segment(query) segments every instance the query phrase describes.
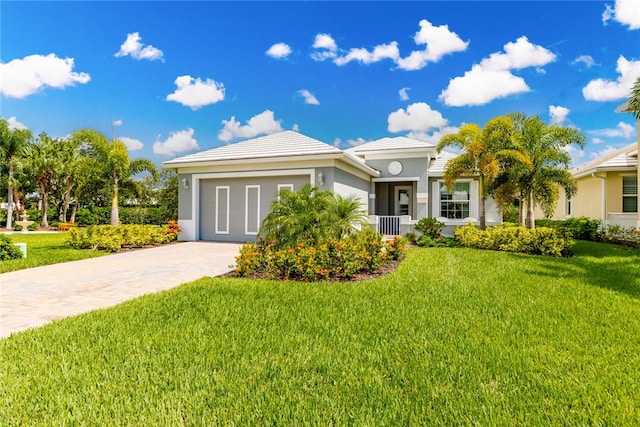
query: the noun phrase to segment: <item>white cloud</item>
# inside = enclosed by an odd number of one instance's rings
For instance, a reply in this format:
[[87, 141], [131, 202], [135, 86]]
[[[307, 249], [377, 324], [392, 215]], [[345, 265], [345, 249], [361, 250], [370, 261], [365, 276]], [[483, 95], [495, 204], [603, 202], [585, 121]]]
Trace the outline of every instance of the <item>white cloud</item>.
[[445, 55], [452, 53], [466, 50], [469, 43], [462, 40], [456, 33], [449, 30], [448, 25], [435, 26], [428, 21], [423, 19], [419, 22], [420, 30], [414, 35], [414, 40], [417, 45], [426, 45], [425, 50], [421, 51], [413, 51], [408, 57], [399, 59], [397, 63], [400, 68], [406, 70], [418, 70], [423, 68], [429, 62], [437, 62]]
[[610, 145], [607, 145], [606, 147], [596, 152], [594, 152], [590, 153], [590, 160], [593, 160], [611, 153], [619, 149]]
[[33, 55], [27, 56], [22, 59], [15, 59], [5, 64], [0, 63], [0, 93], [7, 97], [21, 99], [33, 94], [46, 87], [51, 87], [61, 89], [67, 86], [72, 86], [78, 83], [85, 84], [91, 80], [88, 73], [72, 71], [74, 67], [74, 58], [61, 59], [52, 53], [48, 55]]
[[[124, 143], [127, 148], [128, 151], [134, 151], [141, 150], [144, 146], [144, 144], [139, 140], [133, 138], [127, 137], [120, 137], [116, 139], [118, 139]], [[154, 147], [154, 152], [155, 150], [155, 145]]]
[[169, 137], [164, 141], [156, 140], [153, 145], [153, 152], [156, 154], [171, 156], [184, 152], [197, 150], [199, 147], [196, 139], [193, 136], [195, 131], [191, 128], [186, 129], [186, 130], [171, 132]]
[[287, 58], [286, 57], [291, 54], [292, 50], [291, 50], [290, 46], [285, 43], [276, 43], [269, 48], [266, 52], [267, 55], [277, 59]]
[[16, 117], [13, 116], [6, 119], [9, 129], [13, 130], [16, 129], [20, 130], [24, 130], [28, 129], [26, 125], [25, 125], [19, 121], [18, 121]]
[[115, 126], [121, 126], [123, 123], [123, 121], [119, 119], [117, 120], [112, 121], [112, 125]]
[[296, 132], [299, 132], [299, 126], [298, 124], [294, 124], [292, 127], [292, 130]]
[[266, 110], [265, 111], [255, 116], [248, 120], [246, 125], [242, 125], [232, 116], [230, 120], [222, 120], [223, 128], [218, 134], [218, 139], [222, 141], [228, 142], [236, 138], [251, 138], [261, 134], [270, 134], [282, 131], [281, 120], [275, 120], [273, 111]]
[[630, 95], [631, 89], [635, 81], [640, 75], [640, 61], [629, 61], [622, 55], [618, 58], [616, 70], [620, 76], [614, 81], [608, 80], [600, 78], [590, 81], [582, 90], [583, 95], [586, 100], [597, 101], [609, 101], [618, 100], [626, 98]]
[[468, 43], [461, 40], [457, 34], [449, 30], [448, 25], [435, 26], [426, 20], [419, 21], [420, 29], [413, 38], [417, 46], [425, 45], [424, 50], [413, 51], [405, 58], [401, 57], [397, 41], [392, 41], [375, 46], [371, 51], [365, 48], [339, 49], [334, 39], [328, 34], [323, 33], [317, 34], [313, 46], [316, 51], [311, 54], [312, 58], [318, 61], [323, 61], [331, 58], [336, 65], [342, 66], [354, 61], [366, 64], [374, 63], [388, 59], [393, 61], [400, 69], [409, 70], [418, 70], [423, 68], [430, 62], [438, 62], [444, 55], [466, 50]]
[[396, 133], [406, 131], [426, 132], [430, 130], [445, 127], [448, 122], [438, 111], [432, 110], [428, 104], [421, 102], [409, 105], [406, 110], [400, 109], [389, 114], [388, 119], [388, 131]]
[[569, 145], [562, 148], [569, 155], [571, 159], [570, 163], [571, 167], [576, 167], [586, 162], [585, 156], [585, 152], [580, 148], [573, 145]]
[[398, 93], [399, 93], [400, 100], [405, 101], [409, 100], [408, 91], [411, 89], [407, 87], [404, 88], [400, 89]]
[[316, 97], [309, 91], [305, 89], [303, 89], [298, 91], [298, 95], [299, 94], [304, 98], [305, 102], [305, 104], [315, 105], [319, 105], [320, 104]]
[[587, 68], [591, 68], [592, 66], [597, 65], [594, 60], [590, 55], [581, 55], [572, 61], [572, 64], [576, 64], [580, 63], [584, 64]]
[[313, 46], [313, 48], [320, 50], [312, 53], [311, 56], [314, 60], [319, 61], [323, 61], [327, 59], [334, 59], [337, 55], [337, 45], [334, 39], [328, 34], [324, 33], [321, 33], [316, 35]]
[[635, 135], [637, 129], [633, 126], [623, 122], [619, 122], [615, 128], [612, 128], [593, 130], [587, 132], [595, 137], [621, 138], [632, 139]]
[[514, 75], [511, 71], [537, 66], [538, 72], [542, 72], [541, 67], [555, 61], [556, 57], [553, 53], [541, 46], [532, 44], [526, 36], [522, 36], [514, 42], [510, 42], [504, 45], [504, 52], [497, 52], [484, 59], [478, 64], [473, 65], [470, 71], [465, 72], [464, 76], [452, 78], [447, 88], [443, 90], [439, 97], [446, 105], [453, 106], [484, 105], [496, 99], [516, 94], [529, 92], [531, 90], [523, 78]]
[[609, 20], [613, 19], [623, 25], [628, 26], [630, 30], [640, 29], [640, 3], [636, 0], [616, 0], [613, 9], [608, 3], [602, 16], [603, 24], [607, 24]]
[[459, 127], [450, 126], [446, 126], [439, 129], [435, 130], [429, 133], [426, 132], [412, 131], [407, 135], [407, 137], [437, 145], [443, 136], [459, 132]]
[[358, 61], [364, 64], [369, 64], [386, 59], [390, 59], [396, 62], [399, 57], [399, 50], [397, 46], [397, 42], [396, 41], [386, 44], [375, 46], [372, 52], [370, 52], [366, 49], [362, 48], [353, 48], [344, 56], [338, 57], [333, 61], [336, 65], [341, 66], [353, 61]]
[[175, 82], [177, 89], [166, 97], [166, 101], [174, 101], [196, 110], [204, 106], [216, 103], [223, 100], [225, 96], [225, 90], [224, 85], [208, 78], [205, 82], [199, 78], [195, 79], [189, 75], [184, 75], [176, 78]]
[[338, 149], [341, 145], [341, 138], [337, 137], [334, 140], [333, 145], [334, 147], [338, 147]]
[[346, 145], [349, 147], [353, 147], [361, 145], [372, 141], [368, 140], [367, 140], [361, 137], [359, 137], [355, 139], [349, 139], [346, 141]]
[[561, 125], [567, 120], [568, 115], [570, 111], [568, 108], [560, 106], [550, 105], [548, 109], [549, 109], [549, 115], [551, 119], [551, 123]]
[[593, 137], [591, 140], [592, 143], [595, 144], [601, 144], [605, 142], [603, 139], [597, 137]]
[[126, 40], [122, 44], [119, 51], [114, 55], [117, 57], [130, 56], [135, 59], [159, 60], [163, 61], [163, 52], [159, 49], [151, 45], [144, 46], [141, 42], [141, 38], [138, 32], [128, 34]]

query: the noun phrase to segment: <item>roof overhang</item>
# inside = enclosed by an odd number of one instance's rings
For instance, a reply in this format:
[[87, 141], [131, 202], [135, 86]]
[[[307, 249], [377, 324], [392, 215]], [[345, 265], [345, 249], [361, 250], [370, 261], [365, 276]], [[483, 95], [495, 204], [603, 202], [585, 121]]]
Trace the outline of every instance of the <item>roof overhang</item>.
[[183, 161], [177, 161], [173, 160], [161, 163], [162, 168], [168, 170], [174, 170], [192, 168], [232, 166], [256, 164], [257, 165], [262, 165], [275, 162], [282, 163], [293, 163], [298, 162], [328, 160], [341, 161], [367, 174], [372, 177], [376, 177], [380, 176], [380, 172], [355, 158], [343, 152], [338, 153], [322, 154], [288, 155], [263, 157], [250, 157], [219, 160]]
[[635, 172], [637, 169], [637, 167], [631, 166], [620, 166], [616, 167], [599, 167], [591, 168], [577, 172], [573, 174], [574, 178], [577, 179], [592, 175], [592, 174], [600, 172]]

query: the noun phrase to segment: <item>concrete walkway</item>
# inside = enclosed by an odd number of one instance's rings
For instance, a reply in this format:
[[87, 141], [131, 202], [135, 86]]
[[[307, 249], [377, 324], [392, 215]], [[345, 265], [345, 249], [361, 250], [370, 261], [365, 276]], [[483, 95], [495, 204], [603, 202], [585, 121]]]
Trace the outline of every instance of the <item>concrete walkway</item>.
[[240, 244], [205, 242], [184, 242], [175, 244], [78, 261], [70, 262], [0, 274], [0, 338], [8, 337], [12, 333], [43, 325], [54, 320], [101, 308], [109, 307], [144, 294], [158, 292], [206, 276], [216, 276], [232, 270], [229, 266], [235, 264], [235, 258], [239, 253]]

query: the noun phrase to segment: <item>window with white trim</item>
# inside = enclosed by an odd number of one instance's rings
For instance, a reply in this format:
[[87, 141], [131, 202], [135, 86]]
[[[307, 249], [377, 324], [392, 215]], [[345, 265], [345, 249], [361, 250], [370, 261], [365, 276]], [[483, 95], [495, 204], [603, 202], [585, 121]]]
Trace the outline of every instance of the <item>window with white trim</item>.
[[637, 176], [622, 176], [622, 213], [638, 213], [638, 181]]
[[215, 232], [218, 234], [229, 234], [229, 213], [230, 191], [230, 186], [216, 186], [216, 199], [215, 222]]
[[278, 184], [277, 187], [277, 196], [278, 202], [280, 199], [280, 193], [283, 189], [284, 190], [294, 191], [294, 184]]
[[458, 182], [454, 183], [450, 191], [444, 183], [440, 183], [440, 216], [449, 219], [462, 219], [470, 217], [470, 182]]

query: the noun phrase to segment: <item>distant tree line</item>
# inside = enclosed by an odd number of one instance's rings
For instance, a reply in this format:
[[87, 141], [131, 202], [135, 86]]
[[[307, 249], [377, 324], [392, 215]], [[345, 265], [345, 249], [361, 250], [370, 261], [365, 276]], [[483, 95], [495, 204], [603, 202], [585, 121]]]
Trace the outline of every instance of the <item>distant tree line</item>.
[[[29, 215], [29, 219], [39, 221], [40, 227], [47, 228], [51, 222], [65, 222], [76, 223], [79, 217], [83, 223], [104, 223], [108, 211], [108, 224], [117, 225], [121, 222], [150, 223], [163, 223], [177, 219], [177, 201], [178, 183], [176, 174], [172, 172], [159, 172], [154, 163], [147, 159], [131, 159], [124, 143], [116, 139], [110, 140], [96, 130], [84, 129], [75, 131], [66, 138], [53, 138], [44, 132], [35, 137], [27, 129], [11, 129], [5, 119], [0, 118], [0, 198], [7, 206], [7, 210], [0, 210], [0, 225], [10, 229], [25, 210]], [[126, 215], [121, 216], [121, 208], [125, 209]]]

